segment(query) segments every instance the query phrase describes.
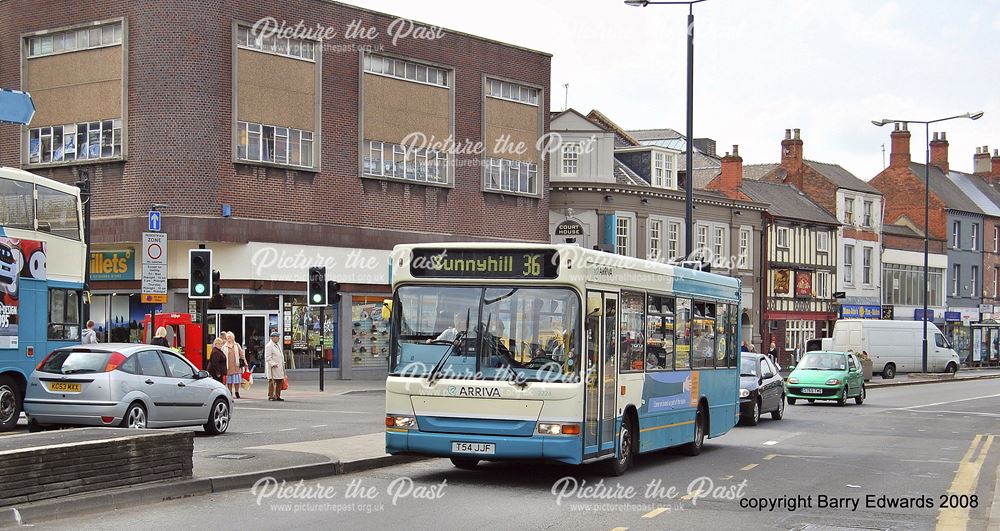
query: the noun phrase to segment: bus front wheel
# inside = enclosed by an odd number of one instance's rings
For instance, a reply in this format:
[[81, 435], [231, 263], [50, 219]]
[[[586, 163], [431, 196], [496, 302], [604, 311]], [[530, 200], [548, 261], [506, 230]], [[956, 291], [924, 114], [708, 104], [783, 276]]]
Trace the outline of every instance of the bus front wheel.
[[613, 458], [606, 461], [605, 470], [606, 474], [612, 476], [621, 476], [632, 466], [634, 454], [634, 435], [635, 429], [632, 417], [627, 415], [624, 420], [620, 429], [619, 436], [619, 450], [618, 455]]
[[22, 401], [19, 387], [11, 377], [7, 376], [0, 376], [0, 432], [13, 430], [16, 426], [22, 409]]
[[457, 468], [465, 470], [476, 470], [479, 460], [475, 459], [463, 458], [454, 458], [454, 457], [450, 459], [453, 465]]

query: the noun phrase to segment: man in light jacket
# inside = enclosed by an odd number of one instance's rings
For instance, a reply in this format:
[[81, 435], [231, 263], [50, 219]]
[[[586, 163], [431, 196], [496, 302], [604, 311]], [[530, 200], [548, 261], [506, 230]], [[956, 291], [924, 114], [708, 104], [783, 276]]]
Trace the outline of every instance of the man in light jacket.
[[87, 320], [86, 326], [81, 335], [81, 342], [84, 344], [97, 344], [98, 340], [96, 332], [94, 329], [95, 322], [91, 320]]
[[280, 334], [275, 331], [270, 334], [270, 340], [266, 345], [264, 351], [264, 367], [265, 376], [268, 381], [268, 399], [272, 401], [285, 401], [281, 396], [281, 388], [285, 377], [284, 362], [284, 356], [281, 348], [279, 345]]

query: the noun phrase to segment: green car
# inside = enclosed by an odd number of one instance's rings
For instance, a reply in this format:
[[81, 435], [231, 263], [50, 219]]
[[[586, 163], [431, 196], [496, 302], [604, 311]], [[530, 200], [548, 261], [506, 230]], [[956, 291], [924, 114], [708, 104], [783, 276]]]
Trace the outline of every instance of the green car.
[[793, 405], [800, 399], [812, 402], [816, 400], [832, 400], [837, 402], [838, 406], [845, 406], [847, 399], [853, 397], [857, 405], [861, 405], [866, 397], [862, 368], [859, 358], [852, 352], [814, 351], [804, 355], [797, 365], [791, 367], [792, 371], [785, 382], [785, 390], [788, 404]]

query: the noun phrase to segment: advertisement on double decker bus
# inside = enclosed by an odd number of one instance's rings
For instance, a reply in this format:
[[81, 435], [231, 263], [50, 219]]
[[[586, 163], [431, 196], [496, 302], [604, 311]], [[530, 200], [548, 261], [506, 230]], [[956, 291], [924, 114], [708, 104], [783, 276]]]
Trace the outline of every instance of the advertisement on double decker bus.
[[46, 279], [46, 253], [45, 242], [32, 240], [14, 239], [0, 237], [0, 292], [3, 296], [0, 300], [0, 348], [18, 348], [18, 322], [19, 280], [23, 278], [42, 280]]

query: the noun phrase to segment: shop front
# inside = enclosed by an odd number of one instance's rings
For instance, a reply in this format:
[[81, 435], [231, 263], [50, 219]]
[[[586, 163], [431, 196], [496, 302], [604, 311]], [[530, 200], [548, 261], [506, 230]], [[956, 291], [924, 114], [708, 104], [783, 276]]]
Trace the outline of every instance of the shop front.
[[971, 325], [973, 346], [971, 365], [976, 366], [1000, 366], [1000, 306], [983, 304], [981, 308], [981, 318], [979, 323]]
[[945, 326], [943, 332], [961, 360], [966, 363], [972, 363], [974, 351], [974, 337], [972, 325], [978, 324], [980, 317], [979, 308], [954, 308], [945, 312], [944, 316]]

